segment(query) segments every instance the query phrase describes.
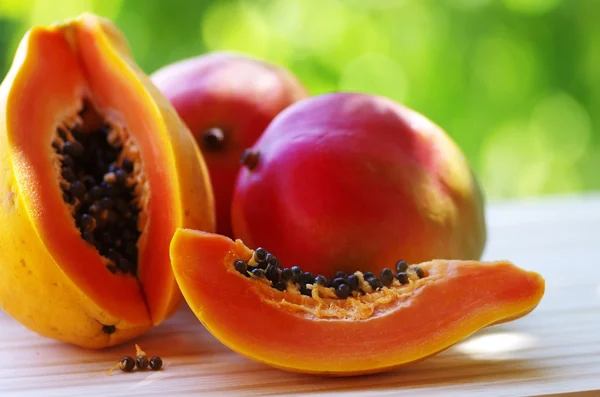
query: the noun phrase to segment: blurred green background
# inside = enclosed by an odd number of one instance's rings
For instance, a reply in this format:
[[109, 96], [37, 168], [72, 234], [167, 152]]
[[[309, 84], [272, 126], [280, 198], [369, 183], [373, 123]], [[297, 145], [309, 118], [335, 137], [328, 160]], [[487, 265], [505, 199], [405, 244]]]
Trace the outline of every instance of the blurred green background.
[[149, 73], [170, 62], [216, 50], [240, 51], [288, 67], [315, 95], [334, 90], [358, 90], [387, 96], [420, 111], [445, 129], [463, 149], [490, 198], [517, 197], [600, 189], [600, 78], [600, 1], [592, 0], [269, 0], [245, 1], [224, 0], [206, 1], [97, 0], [73, 1], [0, 0], [0, 75], [6, 75], [19, 39], [32, 24], [46, 24], [90, 11], [112, 19], [127, 36], [137, 62]]

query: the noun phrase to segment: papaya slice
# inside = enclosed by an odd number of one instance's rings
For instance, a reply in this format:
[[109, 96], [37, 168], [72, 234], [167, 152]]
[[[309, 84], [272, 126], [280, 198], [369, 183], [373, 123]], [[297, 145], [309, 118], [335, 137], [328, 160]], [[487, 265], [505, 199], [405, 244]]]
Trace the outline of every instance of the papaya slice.
[[[399, 260], [398, 271], [390, 283], [389, 269], [383, 271], [379, 278], [360, 273], [344, 276], [347, 281], [354, 275], [359, 282], [347, 298], [340, 298], [333, 292], [340, 274], [332, 283], [314, 276], [311, 284], [306, 282], [303, 274], [286, 281], [283, 289], [270, 269], [277, 268], [277, 260], [264, 260], [264, 248], [250, 249], [239, 240], [234, 241], [224, 236], [192, 230], [178, 229], [174, 236], [170, 249], [174, 274], [186, 300], [201, 323], [223, 344], [242, 355], [274, 367], [294, 372], [341, 376], [376, 373], [416, 361], [438, 353], [482, 328], [524, 316], [537, 306], [544, 292], [544, 281], [540, 275], [523, 270], [506, 261], [488, 262], [449, 260], [435, 260], [412, 266]], [[303, 293], [302, 288], [310, 289], [310, 294]]]
[[0, 203], [0, 221], [4, 226], [0, 231], [0, 307], [27, 327], [45, 336], [87, 347], [102, 347], [122, 342], [147, 330], [172, 314], [182, 300], [171, 270], [168, 245], [176, 228], [186, 226], [211, 231], [215, 226], [212, 192], [205, 163], [191, 135], [170, 104], [133, 61], [125, 38], [111, 22], [92, 14], [87, 13], [71, 20], [50, 26], [35, 26], [28, 31], [20, 43], [12, 65], [0, 88]]

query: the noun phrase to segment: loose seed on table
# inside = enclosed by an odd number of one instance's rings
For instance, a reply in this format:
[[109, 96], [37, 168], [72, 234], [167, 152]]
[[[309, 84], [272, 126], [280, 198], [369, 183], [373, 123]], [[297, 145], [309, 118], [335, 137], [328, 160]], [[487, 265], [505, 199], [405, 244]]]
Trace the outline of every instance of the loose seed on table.
[[151, 369], [152, 370], [156, 371], [161, 369], [163, 364], [163, 362], [161, 358], [157, 356], [151, 357], [149, 365]]
[[136, 358], [136, 364], [138, 369], [143, 370], [149, 367], [149, 359], [144, 355], [138, 355]]
[[133, 370], [135, 365], [135, 362], [133, 358], [129, 356], [124, 356], [120, 361], [120, 366], [119, 364], [120, 369], [124, 371], [125, 372], [129, 372]]
[[138, 344], [135, 344], [136, 354], [136, 364], [137, 368], [143, 370], [147, 368], [149, 364], [149, 361], [146, 354], [140, 347]]
[[135, 367], [136, 363], [134, 359], [132, 357], [128, 356], [123, 356], [114, 366], [105, 373], [107, 376], [111, 374], [116, 368], [120, 369], [124, 372], [131, 372]]

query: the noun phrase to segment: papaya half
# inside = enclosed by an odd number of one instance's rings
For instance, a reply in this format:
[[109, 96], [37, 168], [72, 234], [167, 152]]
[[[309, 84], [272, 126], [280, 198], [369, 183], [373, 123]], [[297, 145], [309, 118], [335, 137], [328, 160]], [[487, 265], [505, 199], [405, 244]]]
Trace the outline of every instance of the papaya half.
[[28, 328], [44, 336], [86, 347], [97, 348], [117, 344], [144, 332], [171, 315], [182, 300], [170, 267], [169, 244], [177, 227], [192, 227], [213, 232], [215, 226], [213, 198], [206, 166], [190, 132], [170, 104], [134, 62], [124, 36], [111, 22], [87, 12], [76, 18], [50, 26], [34, 26], [25, 35], [20, 43], [10, 70], [0, 86], [0, 229], [0, 308]]
[[217, 339], [239, 354], [274, 367], [295, 372], [342, 376], [381, 372], [431, 356], [447, 348], [482, 328], [524, 316], [537, 306], [544, 292], [544, 281], [540, 275], [523, 270], [506, 261], [486, 262], [467, 260], [434, 260], [411, 266], [400, 259], [393, 269], [384, 268], [379, 276], [358, 271], [353, 274], [338, 272], [332, 280], [310, 274], [297, 267], [286, 268], [263, 248], [250, 249], [239, 239], [234, 241], [224, 236], [188, 229], [178, 229], [172, 241], [170, 251], [175, 277], [186, 300], [200, 321]]

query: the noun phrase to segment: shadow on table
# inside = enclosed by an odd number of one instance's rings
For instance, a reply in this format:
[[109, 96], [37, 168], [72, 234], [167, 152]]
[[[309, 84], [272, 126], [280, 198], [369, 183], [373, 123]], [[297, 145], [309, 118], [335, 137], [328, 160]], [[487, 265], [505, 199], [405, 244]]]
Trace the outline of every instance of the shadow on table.
[[[238, 395], [304, 393], [321, 393], [334, 391], [367, 392], [378, 390], [417, 390], [423, 388], [450, 388], [454, 386], [467, 387], [471, 384], [475, 387], [494, 382], [509, 382], [539, 377], [541, 369], [535, 367], [536, 363], [522, 359], [521, 351], [531, 346], [532, 337], [522, 333], [523, 328], [514, 328], [508, 324], [482, 330], [446, 351], [422, 361], [380, 374], [351, 377], [338, 377], [332, 378], [291, 373], [275, 369], [252, 361], [232, 352], [219, 342], [200, 325], [190, 312], [183, 310], [173, 318], [142, 336], [118, 346], [97, 351], [85, 350], [72, 346], [44, 341], [45, 349], [79, 364], [70, 369], [74, 377], [78, 373], [103, 378], [104, 372], [123, 355], [134, 355], [134, 343], [138, 343], [149, 355], [160, 355], [165, 363], [164, 370], [157, 373], [146, 372], [129, 374], [111, 379], [106, 385], [151, 393], [155, 391], [191, 392], [195, 394], [214, 393]], [[30, 361], [35, 357], [27, 356], [22, 359]], [[61, 369], [57, 367], [56, 377], [60, 375]]]
[[324, 378], [315, 376], [296, 374], [287, 374], [287, 378], [279, 375], [277, 382], [271, 382], [260, 391], [260, 386], [250, 386], [255, 391], [267, 394], [279, 394], [296, 392], [313, 393], [337, 391], [356, 392], [369, 392], [380, 390], [435, 388], [458, 386], [467, 389], [469, 384], [478, 384], [502, 381], [511, 382], [521, 379], [534, 378], [539, 376], [539, 371], [530, 362], [516, 359], [499, 360], [478, 360], [463, 354], [459, 354], [449, 351], [423, 361], [380, 374], [341, 378]]
[[[502, 325], [483, 330], [446, 351], [422, 361], [380, 374], [351, 377], [325, 377], [290, 373], [272, 368], [232, 353], [200, 326], [181, 326], [173, 323], [173, 332], [167, 323], [134, 341], [141, 344], [148, 352], [164, 350], [168, 345], [168, 354], [175, 358], [172, 364], [180, 369], [169, 374], [170, 381], [176, 379], [182, 389], [199, 393], [206, 392], [238, 392], [242, 394], [262, 394], [311, 393], [338, 391], [356, 392], [380, 390], [432, 388], [457, 386], [466, 387], [471, 383], [476, 384], [503, 381], [510, 382], [526, 378], [534, 378], [541, 375], [534, 362], [519, 359], [518, 350], [528, 347], [528, 339], [509, 326]], [[195, 382], [186, 385], [191, 376]], [[517, 354], [510, 355], [511, 350]]]

